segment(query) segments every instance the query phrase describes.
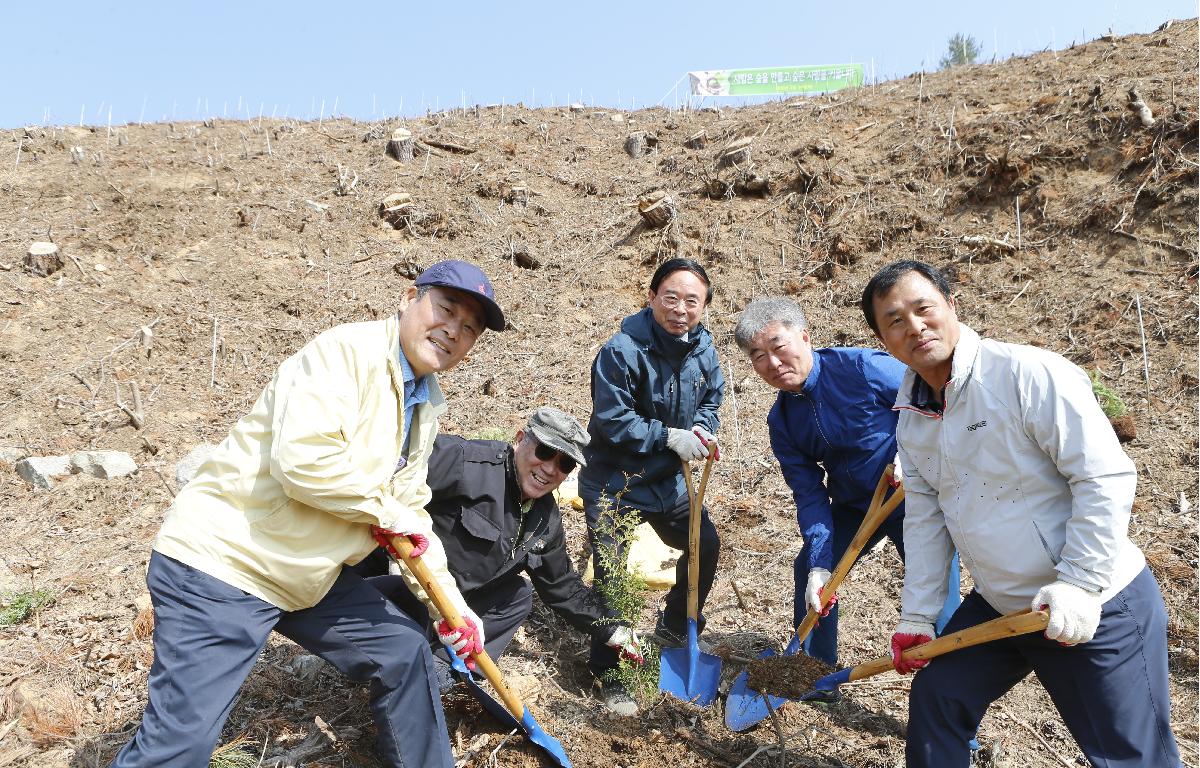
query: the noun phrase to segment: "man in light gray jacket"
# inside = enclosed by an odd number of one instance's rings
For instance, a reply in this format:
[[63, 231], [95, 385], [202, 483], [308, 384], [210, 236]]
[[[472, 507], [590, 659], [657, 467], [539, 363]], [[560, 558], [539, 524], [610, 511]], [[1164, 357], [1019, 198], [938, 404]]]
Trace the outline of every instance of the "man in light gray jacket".
[[902, 661], [901, 652], [934, 636], [933, 624], [945, 598], [947, 564], [956, 546], [976, 585], [944, 629], [947, 634], [1022, 609], [1048, 609], [1049, 624], [1044, 635], [1024, 635], [966, 649], [934, 659], [912, 682], [906, 752], [908, 766], [968, 766], [970, 742], [988, 706], [1032, 671], [1038, 676], [1082, 750], [1093, 764], [1108, 766], [1175, 766], [1181, 763], [1170, 727], [1165, 608], [1158, 585], [1127, 532], [1137, 475], [1097, 403], [1086, 374], [1061, 356], [1045, 350], [984, 339], [958, 321], [949, 286], [939, 270], [917, 261], [900, 261], [877, 272], [863, 292], [862, 309], [869, 325], [889, 352], [909, 367], [897, 396], [897, 435], [907, 497], [904, 532], [907, 554], [900, 622], [890, 642], [897, 671], [911, 673], [926, 663]]

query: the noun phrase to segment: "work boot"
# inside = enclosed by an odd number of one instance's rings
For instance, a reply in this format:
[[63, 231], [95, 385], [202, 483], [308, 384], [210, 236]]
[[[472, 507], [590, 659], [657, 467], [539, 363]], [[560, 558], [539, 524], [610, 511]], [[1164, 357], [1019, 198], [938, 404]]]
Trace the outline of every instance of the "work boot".
[[600, 691], [599, 696], [606, 710], [619, 716], [626, 717], [632, 717], [638, 715], [638, 704], [619, 681], [611, 680], [599, 681]]
[[841, 701], [842, 695], [840, 689], [836, 688], [830, 690], [814, 690], [801, 696], [800, 700], [811, 703], [830, 704], [834, 704]]
[[435, 671], [435, 675], [439, 692], [443, 696], [449, 693], [457, 682], [454, 676], [450, 664], [434, 656]]
[[[679, 632], [667, 626], [660, 614], [653, 633], [649, 637], [661, 648], [682, 648], [687, 646], [687, 631]], [[712, 646], [703, 640], [698, 638], [697, 645], [701, 652], [709, 652]]]

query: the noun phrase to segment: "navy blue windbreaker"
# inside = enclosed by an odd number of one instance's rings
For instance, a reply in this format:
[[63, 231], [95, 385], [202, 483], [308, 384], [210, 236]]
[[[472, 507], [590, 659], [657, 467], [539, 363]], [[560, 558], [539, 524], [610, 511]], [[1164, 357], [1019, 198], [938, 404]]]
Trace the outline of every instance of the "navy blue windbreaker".
[[[884, 352], [858, 348], [824, 348], [813, 350], [813, 368], [799, 393], [780, 391], [767, 419], [772, 448], [795, 500], [799, 526], [809, 553], [809, 567], [833, 570], [831, 537], [832, 529], [831, 502], [866, 512], [881, 474], [895, 456], [897, 414], [892, 410], [906, 366]], [[903, 515], [903, 504], [892, 515]], [[828, 486], [823, 480], [828, 472]]]
[[595, 501], [602, 493], [612, 499], [624, 489], [621, 503], [652, 512], [665, 512], [674, 508], [685, 494], [679, 457], [666, 446], [667, 427], [689, 429], [698, 424], [716, 436], [719, 427], [718, 410], [723, 399], [724, 379], [710, 332], [698, 325], [686, 342], [665, 332], [654, 319], [648, 307], [622, 320], [621, 330], [600, 349], [592, 365], [591, 388], [593, 410], [587, 427], [592, 439], [585, 453], [588, 465], [581, 470], [579, 482], [581, 497]]

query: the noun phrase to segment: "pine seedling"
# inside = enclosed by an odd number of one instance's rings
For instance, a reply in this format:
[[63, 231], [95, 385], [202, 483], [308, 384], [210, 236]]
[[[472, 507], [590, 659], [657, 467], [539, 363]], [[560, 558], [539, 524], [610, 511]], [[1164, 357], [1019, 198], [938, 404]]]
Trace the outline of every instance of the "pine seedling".
[[[647, 602], [647, 584], [641, 573], [628, 571], [629, 546], [634, 539], [636, 530], [641, 521], [637, 511], [620, 506], [620, 493], [615, 499], [603, 494], [598, 502], [599, 512], [596, 528], [597, 547], [594, 556], [597, 566], [605, 571], [607, 578], [596, 581], [596, 587], [616, 615], [606, 620], [611, 623], [622, 623], [636, 627]], [[607, 674], [622, 684], [629, 693], [642, 702], [658, 693], [659, 650], [644, 640], [646, 656], [642, 665], [622, 658], [618, 667]]]
[[5, 597], [2, 608], [0, 608], [0, 627], [12, 626], [22, 623], [35, 613], [54, 602], [54, 595], [50, 590], [37, 589], [14, 593]]
[[1099, 371], [1094, 371], [1091, 376], [1092, 390], [1105, 416], [1111, 420], [1120, 418], [1128, 413], [1128, 408], [1120, 396], [1100, 380]]

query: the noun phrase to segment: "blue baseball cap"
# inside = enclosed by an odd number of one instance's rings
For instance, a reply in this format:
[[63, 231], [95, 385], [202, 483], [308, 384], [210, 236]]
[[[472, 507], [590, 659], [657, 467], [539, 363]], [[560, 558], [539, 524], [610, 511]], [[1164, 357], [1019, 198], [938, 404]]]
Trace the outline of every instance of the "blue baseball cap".
[[496, 331], [503, 331], [507, 325], [502, 311], [494, 297], [494, 289], [490, 280], [477, 266], [461, 260], [445, 260], [434, 264], [422, 272], [414, 282], [414, 286], [436, 286], [454, 289], [469, 294], [480, 303], [484, 310], [486, 327]]

